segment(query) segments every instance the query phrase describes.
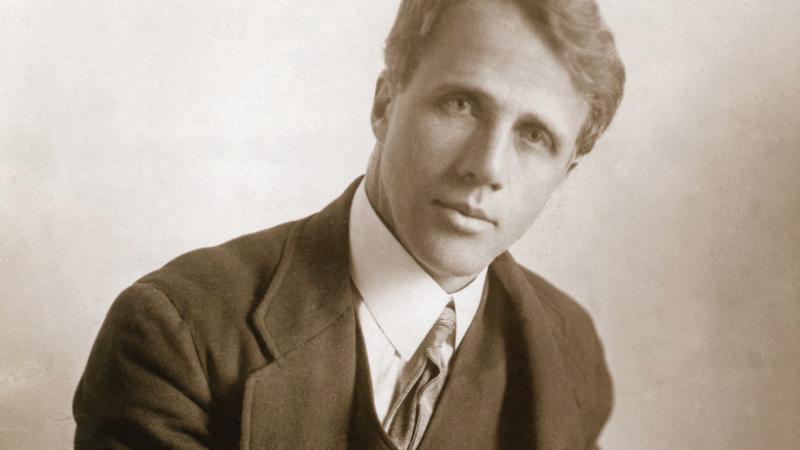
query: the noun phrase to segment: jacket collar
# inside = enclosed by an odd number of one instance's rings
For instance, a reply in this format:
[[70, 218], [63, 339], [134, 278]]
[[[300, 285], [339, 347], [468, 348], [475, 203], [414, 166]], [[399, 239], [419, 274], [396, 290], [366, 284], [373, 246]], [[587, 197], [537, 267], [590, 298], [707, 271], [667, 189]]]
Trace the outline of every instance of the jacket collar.
[[242, 415], [241, 449], [277, 448], [346, 448], [349, 417], [352, 405], [356, 363], [356, 324], [353, 306], [354, 293], [349, 275], [348, 233], [349, 209], [358, 179], [341, 196], [320, 212], [296, 223], [288, 234], [279, 264], [262, 299], [253, 312], [252, 321], [255, 332], [267, 349], [272, 362], [251, 374], [245, 384]]
[[349, 208], [360, 178], [350, 184], [342, 195], [318, 213], [298, 222], [288, 235], [278, 267], [262, 300], [254, 312], [255, 324], [273, 358], [279, 359], [324, 329], [352, 306], [352, 288], [349, 273]]

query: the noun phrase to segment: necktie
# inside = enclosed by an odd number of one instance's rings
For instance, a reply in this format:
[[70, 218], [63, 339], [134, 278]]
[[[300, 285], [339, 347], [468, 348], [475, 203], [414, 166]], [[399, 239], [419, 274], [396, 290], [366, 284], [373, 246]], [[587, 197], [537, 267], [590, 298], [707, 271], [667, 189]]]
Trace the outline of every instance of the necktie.
[[389, 411], [384, 426], [390, 439], [402, 450], [414, 449], [418, 446], [425, 431], [444, 383], [447, 371], [447, 362], [443, 361], [441, 350], [443, 344], [455, 330], [456, 318], [452, 300], [443, 311], [423, 342], [424, 351], [418, 352], [412, 360], [414, 367], [413, 375], [408, 383], [402, 389]]

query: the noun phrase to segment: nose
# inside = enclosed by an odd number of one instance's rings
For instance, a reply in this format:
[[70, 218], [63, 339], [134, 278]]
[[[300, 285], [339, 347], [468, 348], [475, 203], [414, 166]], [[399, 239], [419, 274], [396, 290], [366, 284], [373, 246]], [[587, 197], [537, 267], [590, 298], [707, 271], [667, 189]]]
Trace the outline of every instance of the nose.
[[475, 131], [465, 145], [457, 162], [457, 172], [460, 178], [476, 185], [489, 187], [492, 191], [497, 191], [503, 188], [507, 181], [507, 175], [509, 152], [511, 143], [511, 133], [503, 133], [501, 127], [497, 124]]

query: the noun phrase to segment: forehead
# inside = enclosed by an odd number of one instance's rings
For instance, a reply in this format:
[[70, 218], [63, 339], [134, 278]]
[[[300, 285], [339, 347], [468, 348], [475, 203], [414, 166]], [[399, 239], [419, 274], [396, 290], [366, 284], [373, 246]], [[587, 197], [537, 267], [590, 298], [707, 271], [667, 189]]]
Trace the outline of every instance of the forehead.
[[[443, 13], [429, 37], [416, 69], [410, 80], [410, 87], [416, 83], [432, 89], [438, 84], [475, 84], [501, 104], [520, 113], [546, 114], [549, 119], [569, 129], [568, 123], [577, 121], [582, 124], [588, 109], [563, 62], [553, 51], [528, 17], [514, 2], [501, 0], [469, 0], [457, 3]], [[537, 111], [522, 111], [531, 108]]]

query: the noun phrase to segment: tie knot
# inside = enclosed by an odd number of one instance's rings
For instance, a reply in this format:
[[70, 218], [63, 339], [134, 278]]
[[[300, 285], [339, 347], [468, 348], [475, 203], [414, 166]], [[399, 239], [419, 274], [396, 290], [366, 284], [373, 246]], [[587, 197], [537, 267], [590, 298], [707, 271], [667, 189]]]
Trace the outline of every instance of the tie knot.
[[441, 349], [442, 346], [446, 339], [454, 332], [456, 325], [456, 315], [453, 302], [451, 301], [444, 309], [432, 328], [430, 334], [430, 340], [428, 346], [437, 350]]

